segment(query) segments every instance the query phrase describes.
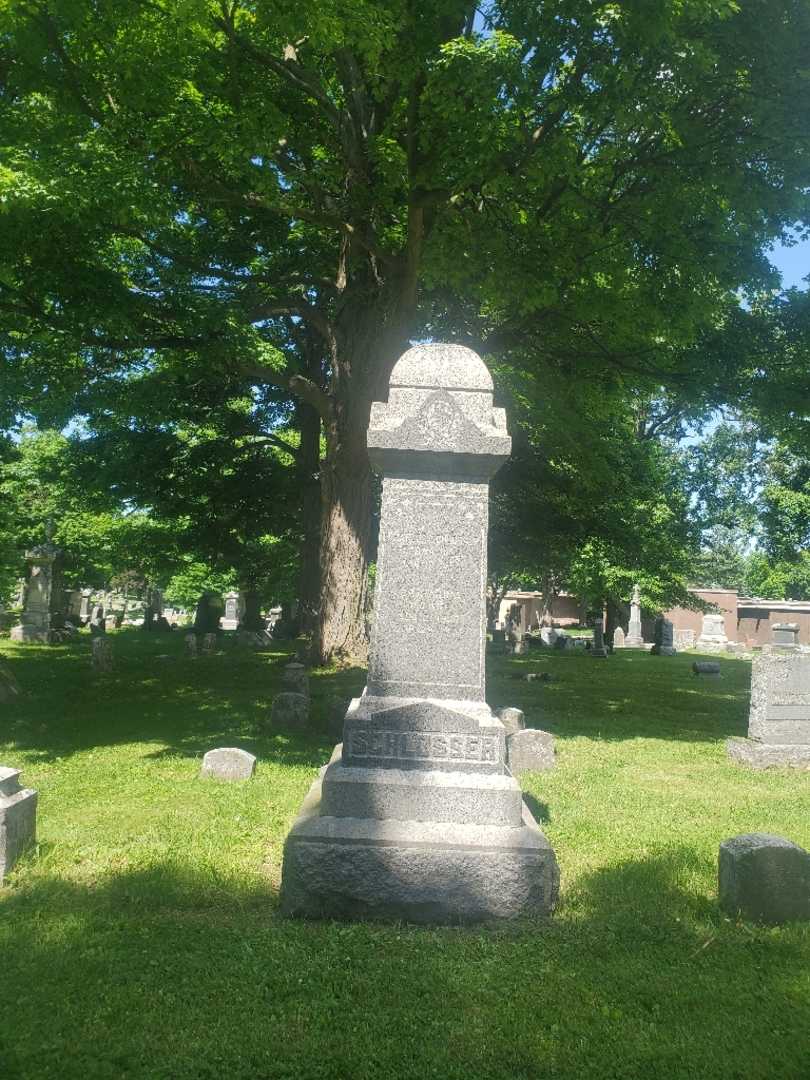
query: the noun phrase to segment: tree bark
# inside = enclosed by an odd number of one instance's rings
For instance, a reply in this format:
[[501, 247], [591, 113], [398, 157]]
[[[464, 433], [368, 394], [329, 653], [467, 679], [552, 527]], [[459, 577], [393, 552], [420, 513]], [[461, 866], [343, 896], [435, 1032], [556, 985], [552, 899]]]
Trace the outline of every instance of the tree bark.
[[320, 604], [321, 575], [320, 560], [321, 525], [320, 451], [321, 419], [316, 410], [308, 404], [300, 402], [297, 408], [297, 424], [300, 434], [300, 447], [297, 466], [301, 496], [302, 532], [301, 563], [298, 594], [300, 606], [301, 629], [305, 634], [314, 635], [317, 630]]
[[320, 555], [321, 587], [319, 630], [315, 660], [323, 665], [332, 661], [364, 663], [369, 652], [366, 626], [369, 546], [371, 537], [373, 503], [372, 476], [365, 442], [372, 400], [387, 398], [388, 382], [394, 363], [408, 343], [406, 325], [395, 289], [380, 289], [377, 294], [356, 296], [351, 308], [347, 304], [337, 331], [335, 354], [331, 362], [330, 394], [333, 411], [325, 424], [327, 452], [321, 467], [321, 507], [322, 517]]

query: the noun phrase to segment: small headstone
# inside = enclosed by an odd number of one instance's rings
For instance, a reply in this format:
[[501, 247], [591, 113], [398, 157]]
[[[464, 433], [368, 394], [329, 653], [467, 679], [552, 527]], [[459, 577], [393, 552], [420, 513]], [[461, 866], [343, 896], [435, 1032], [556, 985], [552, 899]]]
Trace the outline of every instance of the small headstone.
[[210, 656], [216, 651], [217, 643], [217, 637], [216, 633], [207, 633], [203, 635], [201, 645], [201, 654]]
[[693, 673], [698, 676], [710, 676], [719, 677], [721, 672], [720, 662], [696, 661], [692, 664]]
[[92, 637], [100, 636], [106, 634], [106, 622], [104, 608], [102, 604], [97, 604], [92, 608], [89, 620], [89, 626]]
[[283, 670], [282, 681], [282, 685], [285, 692], [301, 694], [308, 697], [310, 692], [309, 687], [309, 677], [306, 667], [302, 664], [295, 662], [286, 665]]
[[654, 635], [654, 643], [651, 651], [653, 655], [668, 656], [676, 655], [676, 651], [673, 645], [673, 624], [667, 619], [659, 615], [655, 622]]
[[711, 613], [703, 615], [702, 630], [696, 644], [696, 648], [712, 650], [724, 649], [728, 641], [726, 633], [724, 615], [717, 613]]
[[540, 636], [543, 643], [550, 647], [554, 647], [556, 641], [559, 636], [557, 630], [553, 627], [542, 627], [540, 631]]
[[605, 645], [603, 624], [601, 620], [597, 620], [593, 626], [593, 641], [590, 653], [591, 657], [596, 658], [606, 658], [608, 655]]
[[16, 769], [0, 766], [0, 884], [25, 849], [34, 842], [36, 834], [36, 818], [37, 794], [33, 789], [22, 789], [19, 781], [20, 771]]
[[21, 693], [21, 689], [13, 673], [4, 665], [0, 664], [0, 704], [6, 704], [17, 699]]
[[796, 650], [799, 646], [798, 636], [799, 632], [799, 625], [794, 623], [775, 623], [771, 625], [772, 639], [771, 645], [777, 649], [788, 650]]
[[497, 714], [503, 725], [508, 735], [525, 729], [525, 717], [524, 713], [521, 709], [514, 707], [504, 707], [499, 710]]
[[333, 697], [329, 702], [327, 709], [327, 730], [330, 736], [334, 738], [339, 742], [342, 740], [345, 717], [351, 703], [351, 698], [343, 698]]
[[184, 641], [184, 645], [187, 657], [190, 658], [196, 658], [198, 654], [197, 636], [193, 633], [185, 634]]
[[728, 913], [772, 925], [797, 920], [810, 920], [810, 853], [788, 840], [772, 834], [754, 833], [735, 837], [721, 843], [719, 851], [719, 905]]
[[507, 762], [513, 777], [529, 771], [548, 771], [556, 765], [553, 736], [549, 733], [538, 729], [523, 729], [507, 736]]
[[625, 635], [623, 629], [617, 626], [614, 631], [613, 636], [613, 649], [620, 649], [625, 647]]
[[674, 629], [673, 634], [673, 643], [676, 650], [687, 649], [694, 648], [695, 642], [695, 631], [692, 629]]
[[207, 752], [203, 759], [200, 776], [230, 781], [237, 781], [250, 779], [254, 775], [256, 764], [256, 757], [243, 749], [237, 748], [217, 748]]
[[91, 660], [93, 670], [99, 673], [110, 673], [113, 669], [113, 665], [112, 642], [105, 636], [97, 636], [92, 639], [91, 646]]
[[528, 651], [528, 642], [524, 637], [514, 639], [511, 645], [511, 650], [513, 655], [525, 655]]
[[274, 698], [271, 711], [271, 721], [274, 726], [302, 729], [308, 727], [310, 711], [310, 700], [308, 696], [297, 692], [282, 692]]

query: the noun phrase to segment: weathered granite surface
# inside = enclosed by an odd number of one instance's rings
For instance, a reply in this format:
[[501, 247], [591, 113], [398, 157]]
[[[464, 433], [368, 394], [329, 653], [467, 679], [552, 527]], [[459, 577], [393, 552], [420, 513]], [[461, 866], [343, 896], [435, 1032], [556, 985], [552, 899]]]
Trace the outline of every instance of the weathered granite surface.
[[274, 726], [287, 727], [302, 729], [308, 726], [310, 714], [310, 700], [308, 696], [294, 692], [282, 692], [273, 699], [271, 710], [271, 721]]
[[593, 640], [590, 655], [593, 658], [607, 658], [608, 654], [605, 644], [603, 623], [600, 619], [595, 622], [593, 626]]
[[209, 751], [204, 755], [200, 775], [228, 781], [238, 781], [250, 779], [254, 774], [256, 766], [256, 757], [242, 748], [217, 748]]
[[653, 655], [670, 656], [677, 654], [673, 644], [673, 625], [671, 621], [660, 615], [656, 620], [654, 634], [654, 643], [651, 651]]
[[757, 768], [780, 765], [802, 767], [810, 762], [810, 655], [790, 650], [783, 652], [774, 650], [755, 657], [752, 662], [751, 697], [749, 716], [748, 740], [730, 739], [727, 743], [727, 751], [732, 760]]
[[718, 677], [721, 673], [720, 663], [713, 661], [695, 661], [692, 665], [692, 670], [695, 675], [700, 676], [711, 676]]
[[510, 771], [515, 777], [529, 771], [546, 771], [555, 767], [556, 761], [553, 736], [548, 732], [537, 729], [526, 729], [507, 736], [507, 758]]
[[620, 649], [625, 647], [625, 635], [623, 629], [620, 627], [615, 627], [613, 635], [613, 649]]
[[19, 783], [20, 771], [13, 768], [0, 766], [0, 884], [26, 848], [36, 840], [36, 822], [37, 792], [31, 789], [23, 789]]
[[105, 636], [94, 636], [91, 641], [91, 662], [93, 670], [99, 673], [108, 673], [112, 671], [114, 665], [111, 640]]
[[282, 677], [282, 683], [284, 691], [288, 692], [301, 694], [308, 697], [310, 693], [308, 671], [304, 665], [296, 662], [293, 662], [286, 665], [283, 670]]
[[790, 841], [778, 836], [762, 833], [755, 833], [738, 836], [723, 842], [719, 850], [719, 899], [721, 907], [729, 913], [773, 925], [796, 920], [810, 920], [810, 853]]
[[64, 595], [61, 570], [63, 553], [49, 542], [25, 552], [29, 568], [24, 594], [25, 604], [19, 623], [10, 630], [10, 640], [22, 643], [53, 643], [59, 640], [59, 632], [64, 626], [64, 614], [62, 610]]
[[514, 707], [504, 707], [499, 710], [498, 717], [503, 725], [508, 738], [508, 735], [525, 728], [525, 716], [523, 711]]
[[404, 918], [422, 922], [464, 922], [550, 912], [557, 898], [558, 872], [553, 852], [523, 805], [519, 785], [506, 766], [506, 729], [485, 703], [486, 569], [489, 478], [511, 450], [503, 410], [493, 408], [491, 376], [478, 356], [460, 346], [425, 345], [409, 350], [392, 369], [388, 402], [373, 404], [367, 443], [372, 464], [384, 477], [368, 683], [363, 695], [350, 703], [343, 726], [343, 741], [311, 791], [285, 843], [281, 898], [285, 913], [304, 916]]

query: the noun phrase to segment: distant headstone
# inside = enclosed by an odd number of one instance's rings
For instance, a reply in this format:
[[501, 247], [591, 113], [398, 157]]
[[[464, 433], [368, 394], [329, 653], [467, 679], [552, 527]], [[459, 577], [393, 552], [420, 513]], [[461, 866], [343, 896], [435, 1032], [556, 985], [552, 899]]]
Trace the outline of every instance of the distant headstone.
[[188, 658], [196, 658], [198, 654], [198, 647], [197, 636], [193, 633], [189, 633], [184, 636], [184, 645], [186, 654]]
[[630, 648], [640, 648], [644, 646], [641, 617], [640, 588], [637, 583], [633, 588], [632, 598], [630, 604], [630, 615], [628, 632], [625, 641], [625, 647]]
[[271, 721], [274, 726], [298, 729], [306, 728], [309, 724], [310, 710], [310, 696], [295, 692], [282, 692], [273, 699], [271, 714]]
[[106, 631], [115, 630], [120, 626], [120, 615], [115, 613], [111, 613], [106, 615], [104, 622]]
[[553, 736], [548, 732], [537, 729], [523, 729], [507, 736], [507, 757], [509, 769], [513, 776], [518, 776], [525, 772], [534, 771], [546, 771], [554, 768], [556, 761]]
[[308, 697], [310, 693], [309, 684], [309, 677], [306, 667], [302, 664], [294, 662], [286, 665], [283, 670], [282, 681], [283, 690], [287, 692], [301, 694]]
[[53, 643], [59, 640], [59, 631], [64, 625], [62, 575], [61, 577], [62, 552], [48, 542], [27, 552], [26, 557], [29, 567], [25, 593], [25, 606], [20, 618], [20, 623], [10, 630], [11, 640], [22, 643]]
[[554, 627], [542, 627], [540, 631], [540, 636], [543, 643], [550, 647], [554, 647], [555, 644], [559, 635], [557, 631]]
[[200, 650], [203, 655], [213, 655], [217, 647], [217, 634], [212, 632], [203, 635], [200, 646]]
[[207, 752], [203, 759], [200, 776], [230, 781], [237, 781], [250, 779], [254, 775], [256, 764], [256, 757], [243, 749], [237, 748], [217, 748]]
[[237, 630], [244, 612], [244, 594], [239, 591], [232, 591], [225, 594], [225, 605], [224, 614], [221, 620], [221, 626], [223, 630]]
[[91, 634], [94, 637], [106, 634], [106, 622], [104, 608], [102, 604], [97, 604], [92, 608], [89, 620], [89, 626]]
[[110, 673], [113, 669], [112, 641], [105, 636], [95, 636], [91, 642], [91, 660], [93, 670], [98, 673]]
[[720, 662], [704, 661], [695, 661], [692, 665], [692, 670], [695, 675], [700, 676], [712, 676], [719, 677], [721, 673]]
[[513, 707], [506, 707], [500, 709], [497, 714], [508, 735], [516, 732], [525, 729], [525, 717], [524, 713], [521, 709]]
[[799, 634], [799, 625], [794, 623], [775, 623], [771, 625], [772, 639], [771, 643], [772, 647], [783, 650], [797, 650], [799, 646], [798, 636]]
[[205, 590], [199, 599], [196, 607], [193, 626], [194, 632], [201, 637], [211, 633], [215, 633], [219, 626], [220, 612], [220, 606], [216, 594], [209, 590]]
[[676, 650], [689, 649], [693, 648], [695, 644], [695, 631], [692, 629], [674, 629], [673, 634], [673, 644]]
[[625, 647], [625, 635], [623, 630], [619, 625], [614, 629], [613, 638], [613, 649], [621, 649]]
[[17, 699], [21, 694], [21, 689], [13, 673], [4, 665], [0, 663], [0, 704], [6, 704]]
[[350, 698], [334, 697], [328, 702], [326, 719], [328, 733], [339, 742], [343, 739], [343, 729], [345, 717], [351, 702]]
[[729, 639], [726, 634], [724, 615], [717, 613], [710, 613], [703, 616], [702, 628], [701, 633], [696, 643], [696, 648], [710, 651], [724, 649]]
[[654, 643], [651, 651], [654, 655], [667, 656], [675, 655], [676, 651], [673, 644], [673, 624], [667, 619], [662, 616], [658, 616], [655, 623], [654, 634]]
[[92, 589], [81, 589], [81, 601], [79, 613], [80, 620], [83, 624], [87, 622], [91, 616], [92, 604]]
[[593, 642], [590, 652], [591, 658], [606, 658], [608, 655], [604, 640], [604, 632], [602, 620], [600, 619], [593, 624]]
[[36, 823], [37, 793], [31, 789], [23, 789], [19, 783], [20, 771], [13, 768], [0, 766], [0, 884], [25, 849], [35, 841]]
[[790, 841], [778, 836], [762, 833], [755, 833], [735, 837], [722, 843], [719, 850], [719, 905], [732, 916], [741, 915], [745, 918], [772, 925], [799, 920], [810, 920], [810, 853]]
[[727, 750], [732, 760], [756, 768], [763, 768], [777, 764], [810, 769], [810, 655], [794, 652], [790, 653], [770, 652], [756, 656], [752, 663], [750, 711], [749, 716], [748, 739], [731, 738], [727, 743]]

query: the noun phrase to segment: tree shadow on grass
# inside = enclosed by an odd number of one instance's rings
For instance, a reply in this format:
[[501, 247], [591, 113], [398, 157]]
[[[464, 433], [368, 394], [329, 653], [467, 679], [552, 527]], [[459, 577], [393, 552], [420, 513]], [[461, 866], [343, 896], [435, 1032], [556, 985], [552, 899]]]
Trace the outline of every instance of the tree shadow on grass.
[[205, 870], [165, 865], [127, 872], [91, 887], [40, 877], [0, 894], [0, 928], [4, 973], [0, 988], [0, 1056], [4, 1078], [198, 1077], [417, 1077], [588, 1078], [803, 1077], [810, 1005], [805, 986], [810, 937], [798, 927], [770, 930], [722, 920], [712, 900], [687, 885], [695, 868], [694, 853], [677, 850], [599, 870], [576, 881], [555, 918], [494, 928], [436, 929], [394, 925], [288, 921], [278, 915], [273, 889], [257, 879], [246, 881]]
[[330, 703], [336, 692], [348, 696], [361, 690], [365, 674], [358, 668], [333, 674], [314, 672], [311, 681], [311, 729], [302, 733], [284, 729], [271, 722], [272, 700], [282, 689], [283, 666], [293, 658], [289, 652], [259, 653], [238, 649], [209, 657], [187, 658], [179, 635], [166, 634], [137, 637], [122, 631], [116, 669], [106, 677], [93, 674], [90, 665], [90, 638], [57, 647], [18, 647], [9, 661], [23, 689], [23, 696], [1, 716], [0, 738], [38, 761], [48, 762], [92, 748], [142, 742], [164, 744], [154, 755], [196, 757], [215, 746], [238, 745], [260, 756], [295, 764], [318, 765], [325, 761], [335, 740], [328, 735]]
[[[596, 660], [586, 656], [546, 653], [541, 665], [532, 656], [513, 658], [491, 667], [488, 682], [488, 698], [495, 708], [510, 704], [525, 711], [527, 726], [548, 730], [560, 736], [583, 736], [608, 741], [642, 738], [659, 738], [674, 741], [722, 741], [730, 736], [747, 734], [751, 663], [721, 656], [722, 679], [704, 680], [692, 674], [693, 655], [682, 654], [672, 657], [654, 657], [642, 652], [620, 650], [606, 660]], [[549, 682], [527, 681], [510, 677], [534, 672], [550, 674]]]

